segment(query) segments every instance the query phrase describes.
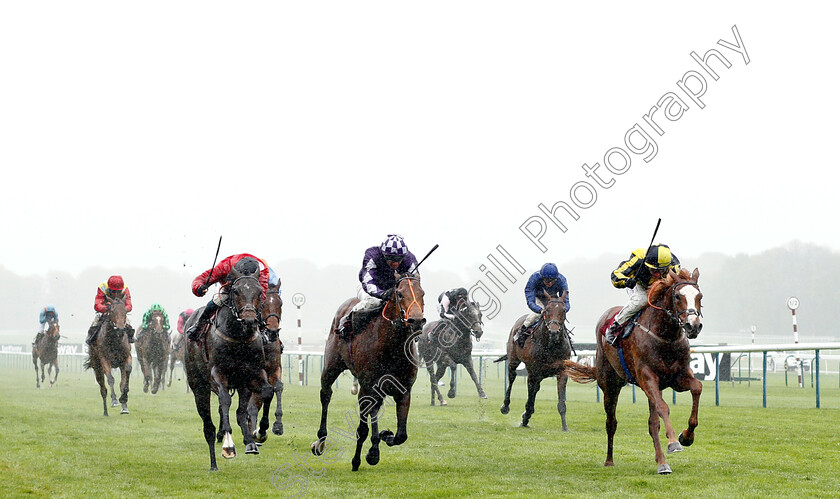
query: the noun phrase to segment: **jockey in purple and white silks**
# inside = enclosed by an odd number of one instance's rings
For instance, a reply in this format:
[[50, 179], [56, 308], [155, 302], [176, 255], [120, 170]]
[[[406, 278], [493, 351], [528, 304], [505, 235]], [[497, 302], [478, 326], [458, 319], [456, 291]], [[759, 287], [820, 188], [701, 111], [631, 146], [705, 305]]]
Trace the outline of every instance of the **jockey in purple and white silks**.
[[[397, 282], [396, 274], [415, 273], [418, 262], [415, 257], [408, 249], [402, 236], [390, 233], [381, 245], [368, 248], [365, 252], [359, 278], [360, 283], [357, 289], [357, 296], [360, 302], [354, 306], [351, 312], [374, 309], [380, 306], [384, 296], [389, 296]], [[338, 330], [342, 334], [346, 333], [349, 320], [349, 313], [341, 319]]]

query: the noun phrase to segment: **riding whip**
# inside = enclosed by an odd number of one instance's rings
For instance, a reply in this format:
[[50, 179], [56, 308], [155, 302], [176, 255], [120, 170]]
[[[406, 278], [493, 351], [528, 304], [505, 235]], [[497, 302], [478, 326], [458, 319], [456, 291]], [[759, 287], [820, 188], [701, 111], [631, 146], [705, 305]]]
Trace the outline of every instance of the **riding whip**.
[[[219, 253], [222, 240], [222, 236], [220, 235], [215, 256], [214, 261], [211, 267], [211, 270], [205, 283], [204, 286], [207, 286], [210, 281]], [[658, 224], [657, 227], [658, 229]]]
[[435, 244], [434, 246], [423, 258], [415, 267], [415, 272], [424, 261], [439, 247], [439, 244]]
[[650, 243], [648, 247], [648, 252], [652, 246], [657, 233], [661, 222], [661, 218], [658, 218], [657, 224]]

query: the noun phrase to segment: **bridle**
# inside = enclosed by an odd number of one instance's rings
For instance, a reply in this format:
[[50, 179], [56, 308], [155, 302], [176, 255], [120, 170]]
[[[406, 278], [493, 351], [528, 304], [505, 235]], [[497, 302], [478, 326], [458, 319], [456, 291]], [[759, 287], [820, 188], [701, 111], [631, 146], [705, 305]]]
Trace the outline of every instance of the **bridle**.
[[[674, 297], [677, 293], [680, 287], [688, 285], [693, 286], [700, 292], [699, 286], [696, 282], [688, 281], [681, 281], [673, 284], [663, 295], [669, 293], [671, 294], [672, 310], [667, 309], [654, 305], [650, 300], [650, 293], [648, 293], [648, 305], [657, 310], [665, 312], [670, 321], [684, 331], [689, 317], [693, 315], [698, 317], [702, 317], [702, 311], [694, 308], [688, 308], [680, 313], [676, 308], [676, 301]], [[685, 319], [681, 318], [684, 314]]]
[[[408, 315], [415, 305], [420, 309], [422, 315], [422, 307], [419, 303], [415, 292], [412, 285], [411, 281], [417, 281], [419, 284], [419, 278], [412, 276], [407, 276], [399, 278], [394, 287], [394, 297], [390, 300], [394, 302], [399, 317], [395, 319], [391, 319], [385, 316], [386, 307], [382, 309], [382, 317], [390, 322], [395, 327], [399, 326], [408, 327]], [[397, 287], [403, 280], [408, 280], [408, 283], [412, 299], [407, 308], [403, 309], [402, 305], [398, 299], [396, 299]]]
[[259, 313], [255, 305], [249, 303], [243, 306], [242, 309], [238, 309], [233, 301], [233, 289], [239, 281], [246, 279], [253, 280], [261, 289], [261, 286], [258, 279], [252, 275], [244, 275], [236, 278], [230, 285], [230, 291], [228, 294], [228, 299], [226, 305], [231, 311], [235, 319], [241, 323], [245, 321], [241, 317], [241, 313], [252, 311], [259, 317]]
[[[472, 310], [472, 304], [466, 298], [460, 298], [456, 304], [456, 309], [458, 313], [459, 324], [466, 324], [468, 321], [461, 320], [464, 316], [463, 311], [468, 310]], [[483, 323], [480, 318], [479, 318], [469, 324], [469, 334], [476, 338], [476, 341], [480, 341], [479, 337], [475, 335], [479, 328], [483, 328]]]
[[[550, 340], [554, 336], [549, 328], [550, 325], [558, 325], [559, 329], [557, 332], [557, 338], [562, 337], [562, 335], [568, 335], [568, 331], [565, 325], [565, 322], [560, 320], [554, 319], [547, 321], [546, 322], [545, 317], [547, 306], [546, 306], [541, 313], [540, 320], [544, 324]], [[560, 299], [550, 299], [547, 304], [558, 304], [562, 307], [566, 307], [564, 301]]]

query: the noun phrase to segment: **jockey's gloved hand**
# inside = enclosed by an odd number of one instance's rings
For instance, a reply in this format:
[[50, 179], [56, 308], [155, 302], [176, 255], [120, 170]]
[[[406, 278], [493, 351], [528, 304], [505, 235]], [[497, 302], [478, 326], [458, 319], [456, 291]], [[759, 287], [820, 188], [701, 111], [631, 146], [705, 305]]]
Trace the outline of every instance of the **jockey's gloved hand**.
[[379, 298], [383, 300], [387, 300], [391, 298], [393, 294], [394, 290], [393, 288], [390, 288], [383, 291], [379, 294]]
[[625, 288], [633, 288], [635, 287], [637, 282], [635, 278], [630, 278], [626, 280]]
[[205, 295], [208, 289], [207, 285], [202, 284], [197, 288], [196, 293], [199, 297], [201, 297]]

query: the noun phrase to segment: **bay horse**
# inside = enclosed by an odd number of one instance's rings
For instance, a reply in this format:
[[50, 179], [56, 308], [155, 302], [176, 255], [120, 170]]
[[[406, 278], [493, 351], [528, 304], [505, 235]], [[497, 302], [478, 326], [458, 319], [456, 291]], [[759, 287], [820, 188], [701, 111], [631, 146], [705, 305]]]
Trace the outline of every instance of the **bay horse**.
[[447, 405], [438, 387], [438, 383], [449, 367], [450, 371], [450, 388], [446, 396], [453, 399], [456, 395], [456, 371], [458, 363], [464, 366], [476, 387], [479, 397], [483, 399], [487, 398], [473, 367], [472, 350], [472, 337], [479, 341], [483, 333], [482, 314], [479, 305], [461, 297], [452, 309], [455, 319], [444, 319], [427, 323], [418, 339], [418, 351], [429, 373], [431, 386], [431, 405], [435, 406], [435, 395], [441, 406]]
[[[42, 382], [49, 376], [49, 386], [52, 387], [57, 380], [59, 372], [59, 368], [57, 360], [58, 350], [57, 346], [60, 336], [60, 329], [58, 321], [54, 318], [50, 318], [47, 322], [47, 329], [39, 340], [32, 349], [32, 358], [34, 367], [36, 374], [36, 387], [40, 388]], [[40, 360], [40, 381], [38, 375], [39, 367], [38, 361]], [[54, 379], [52, 375], [53, 369], [55, 373]], [[47, 367], [45, 374], [45, 366]]]
[[[594, 368], [569, 361], [566, 366], [573, 381], [584, 383], [596, 381], [604, 394], [604, 409], [606, 414], [607, 454], [604, 466], [613, 466], [613, 438], [617, 427], [616, 406], [621, 389], [629, 382], [638, 385], [648, 398], [650, 414], [648, 424], [654, 447], [658, 474], [668, 474], [672, 471], [665, 458], [659, 439], [660, 419], [664, 422], [668, 441], [667, 453], [681, 452], [684, 446], [690, 446], [694, 440], [694, 431], [698, 424], [699, 397], [702, 391], [702, 383], [696, 379], [690, 367], [690, 350], [689, 339], [697, 338], [702, 327], [700, 311], [702, 294], [698, 285], [699, 272], [696, 268], [689, 274], [686, 269], [681, 269], [679, 274], [671, 270], [667, 276], [649, 287], [648, 305], [635, 320], [631, 335], [618, 343], [619, 349], [605, 342], [604, 333], [621, 307], [612, 307], [601, 316], [596, 327], [597, 348]], [[690, 390], [693, 401], [687, 428], [677, 438], [669, 416], [669, 408], [661, 395], [664, 388], [672, 388], [679, 392]]]
[[284, 430], [282, 422], [282, 394], [284, 387], [282, 380], [282, 359], [283, 345], [279, 338], [280, 323], [282, 316], [282, 309], [283, 301], [278, 291], [269, 289], [262, 304], [261, 316], [268, 334], [267, 342], [264, 346], [265, 358], [265, 366], [268, 382], [272, 388], [271, 394], [265, 401], [256, 394], [252, 394], [251, 402], [255, 405], [258, 412], [261, 408], [263, 413], [257, 430], [256, 420], [252, 421], [255, 434], [255, 440], [259, 445], [267, 440], [267, 431], [269, 424], [269, 413], [272, 400], [276, 395], [277, 401], [275, 413], [275, 420], [272, 426], [272, 433], [279, 436], [283, 434]]
[[527, 371], [528, 396], [520, 426], [528, 427], [530, 418], [534, 412], [535, 397], [540, 388], [541, 381], [545, 378], [554, 376], [557, 380], [558, 403], [557, 408], [561, 418], [563, 431], [568, 431], [566, 419], [566, 387], [568, 378], [565, 361], [571, 358], [571, 347], [568, 331], [565, 324], [565, 299], [567, 291], [560, 295], [551, 296], [544, 291], [543, 295], [545, 305], [538, 321], [534, 326], [534, 330], [525, 341], [523, 348], [519, 346], [513, 338], [529, 315], [523, 315], [516, 321], [511, 329], [507, 345], [507, 354], [494, 361], [508, 360], [508, 382], [503, 403], [500, 409], [502, 414], [507, 414], [509, 410], [511, 390], [517, 375], [516, 370], [521, 361], [525, 363]]
[[[322, 410], [320, 426], [317, 434], [318, 440], [312, 443], [311, 450], [317, 457], [335, 445], [327, 443], [327, 413], [332, 394], [332, 385], [342, 372], [349, 369], [359, 382], [358, 407], [359, 424], [356, 430], [356, 451], [351, 461], [352, 471], [358, 471], [362, 446], [369, 433], [368, 418], [371, 423], [371, 446], [366, 456], [367, 463], [372, 466], [378, 464], [380, 457], [379, 444], [382, 440], [389, 446], [400, 445], [408, 439], [407, 424], [411, 398], [410, 391], [416, 378], [418, 358], [414, 339], [420, 332], [426, 321], [423, 317], [424, 294], [419, 277], [412, 274], [400, 274], [391, 294], [383, 297], [384, 309], [361, 330], [353, 333], [349, 340], [342, 339], [337, 331], [341, 318], [360, 301], [356, 298], [347, 299], [336, 311], [326, 343], [320, 393]], [[396, 434], [388, 430], [378, 431], [378, 421], [385, 396], [393, 396], [396, 406], [397, 428]]]
[[117, 400], [114, 389], [114, 378], [111, 370], [118, 367], [122, 373], [120, 382], [121, 394], [119, 401], [121, 408], [120, 414], [129, 414], [127, 405], [129, 388], [129, 382], [132, 366], [131, 346], [128, 339], [127, 331], [132, 326], [128, 325], [126, 308], [123, 300], [115, 300], [111, 302], [109, 310], [102, 314], [96, 336], [89, 347], [89, 356], [84, 365], [85, 369], [93, 368], [103, 402], [104, 416], [108, 416], [108, 407], [106, 401], [108, 392], [105, 382], [105, 377], [110, 387], [112, 407], [117, 406]]
[[174, 377], [174, 370], [176, 362], [180, 361], [182, 366], [185, 366], [186, 337], [183, 332], [178, 331], [171, 334], [169, 370], [169, 379], [166, 386], [170, 387]]
[[135, 346], [137, 353], [137, 358], [141, 368], [144, 379], [143, 392], [148, 393], [151, 385], [151, 393], [156, 394], [159, 389], [163, 389], [170, 350], [170, 343], [169, 330], [165, 328], [164, 312], [160, 310], [153, 310], [150, 316], [147, 328], [139, 331]]
[[[233, 269], [227, 278], [228, 298], [217, 312], [204, 340], [194, 341], [188, 339], [185, 368], [189, 385], [193, 392], [197, 411], [202, 419], [204, 436], [209, 449], [211, 470], [217, 471], [215, 448], [216, 429], [212, 420], [210, 405], [211, 393], [216, 393], [219, 400], [220, 432], [223, 436], [222, 456], [228, 459], [236, 457], [229, 415], [233, 391], [239, 391], [239, 403], [236, 412], [237, 422], [242, 430], [246, 454], [258, 454], [259, 450], [249, 426], [251, 420], [256, 417], [256, 408], [248, 403], [252, 393], [258, 393], [265, 401], [272, 389], [267, 380], [259, 316], [263, 290], [256, 276], [249, 274], [242, 274]], [[200, 317], [201, 307], [190, 317], [186, 330]]]

